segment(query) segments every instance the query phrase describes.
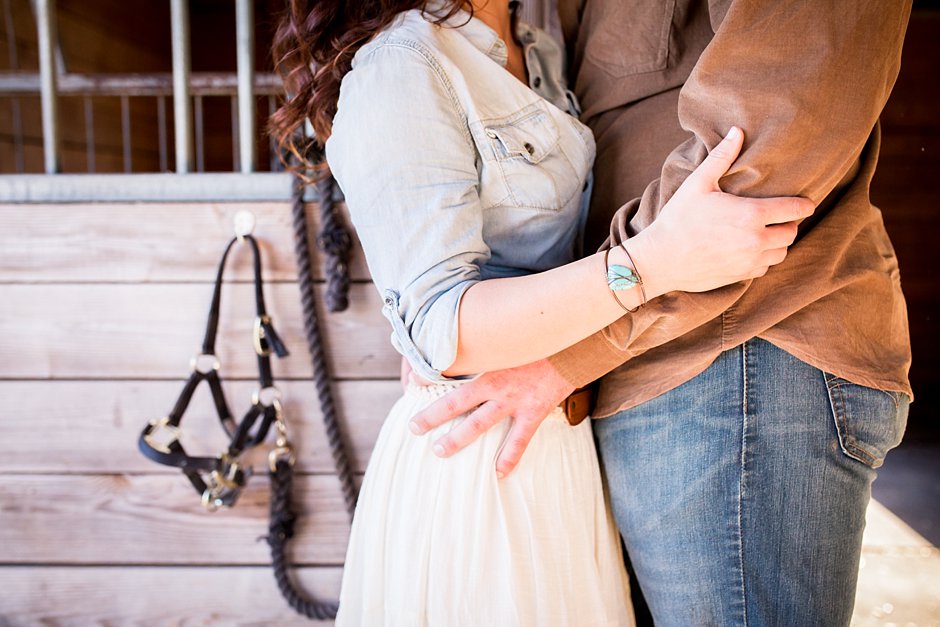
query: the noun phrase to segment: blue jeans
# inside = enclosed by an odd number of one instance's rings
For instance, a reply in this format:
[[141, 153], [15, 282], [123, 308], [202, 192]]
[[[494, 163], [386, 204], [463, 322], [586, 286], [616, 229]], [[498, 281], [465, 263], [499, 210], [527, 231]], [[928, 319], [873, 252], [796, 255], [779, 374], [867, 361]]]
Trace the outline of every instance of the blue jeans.
[[871, 483], [887, 451], [898, 444], [906, 425], [908, 395], [866, 388], [820, 371], [763, 340], [755, 339], [721, 354], [707, 370], [689, 382], [642, 405], [594, 422], [595, 434], [616, 518], [643, 592], [657, 626], [763, 625], [848, 625], [853, 609], [862, 537]]

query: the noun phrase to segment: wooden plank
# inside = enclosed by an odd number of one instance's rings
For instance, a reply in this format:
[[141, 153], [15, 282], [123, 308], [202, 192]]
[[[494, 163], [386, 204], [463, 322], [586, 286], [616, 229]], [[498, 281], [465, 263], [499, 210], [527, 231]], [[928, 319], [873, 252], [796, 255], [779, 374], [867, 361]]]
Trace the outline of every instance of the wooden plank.
[[[200, 350], [211, 296], [210, 284], [55, 284], [4, 284], [0, 304], [0, 378], [32, 379], [39, 378], [183, 378], [189, 375], [189, 358]], [[322, 289], [318, 297], [332, 376], [339, 378], [397, 378], [401, 359], [389, 343], [390, 325], [382, 316], [379, 295], [371, 284], [352, 285], [349, 311], [326, 315], [322, 310]], [[224, 377], [257, 378], [257, 363], [251, 340], [254, 310], [253, 284], [236, 283], [223, 285], [221, 317], [217, 347]], [[265, 285], [265, 301], [276, 328], [292, 352], [286, 359], [272, 358], [275, 378], [312, 376], [312, 368], [304, 339], [299, 290], [295, 283], [277, 283]]]
[[[177, 203], [14, 205], [0, 206], [0, 282], [30, 283], [35, 282], [213, 282], [224, 246], [233, 235], [233, 215], [246, 208], [256, 215], [255, 235], [259, 238], [266, 280], [290, 281], [297, 279], [291, 211], [288, 203]], [[238, 246], [230, 253], [225, 275], [226, 280], [241, 281], [253, 280], [252, 255], [247, 246]], [[319, 223], [319, 210], [315, 204], [307, 204], [306, 210], [310, 227], [311, 258], [315, 276], [323, 279], [323, 260], [314, 242]], [[353, 242], [349, 273], [354, 280], [369, 280], [369, 275], [358, 240], [350, 226]], [[347, 211], [342, 206], [341, 217], [349, 227]]]
[[[295, 626], [310, 625], [311, 621], [295, 613], [280, 595], [270, 567], [261, 566], [251, 567], [12, 567], [0, 567], [0, 625], [82, 627], [89, 625], [261, 625]], [[304, 591], [319, 598], [336, 599], [340, 588], [341, 569], [333, 567], [298, 568], [293, 573], [295, 580]], [[313, 625], [332, 625], [333, 621], [312, 621]]]
[[[6, 475], [0, 483], [0, 510], [4, 524], [0, 525], [0, 563], [151, 564], [269, 564], [269, 545], [259, 538], [267, 533], [270, 486], [266, 476], [253, 476], [234, 507], [210, 513], [201, 506], [200, 496], [181, 474], [177, 476], [159, 475]], [[350, 524], [335, 475], [297, 475], [293, 488], [298, 521], [292, 547], [293, 561], [305, 565], [339, 565], [344, 559]]]
[[[171, 410], [183, 386], [179, 381], [0, 381], [0, 398], [4, 399], [7, 418], [0, 420], [0, 473], [171, 473], [182, 478], [179, 470], [151, 462], [137, 450], [137, 439], [146, 422]], [[363, 473], [383, 419], [402, 392], [398, 380], [342, 381], [333, 385], [343, 433], [351, 442], [352, 468]], [[277, 383], [283, 394], [284, 414], [300, 472], [334, 472], [334, 467], [324, 429], [315, 388], [311, 381], [286, 381]], [[190, 455], [218, 455], [228, 443], [219, 424], [207, 384], [202, 383], [184, 416], [182, 444]], [[239, 420], [250, 405], [250, 396], [258, 384], [248, 381], [223, 381], [223, 387], [230, 408]], [[248, 458], [260, 473], [266, 466], [263, 458], [273, 445], [258, 447], [258, 454]], [[273, 432], [267, 439], [273, 443]]]

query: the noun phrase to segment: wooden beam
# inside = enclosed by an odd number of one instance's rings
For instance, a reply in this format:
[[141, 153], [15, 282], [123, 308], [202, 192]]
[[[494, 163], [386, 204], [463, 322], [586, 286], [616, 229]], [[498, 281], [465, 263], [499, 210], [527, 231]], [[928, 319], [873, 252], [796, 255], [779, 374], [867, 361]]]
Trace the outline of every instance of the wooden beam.
[[[0, 398], [4, 399], [8, 418], [0, 421], [0, 473], [165, 473], [183, 478], [179, 470], [151, 462], [137, 450], [138, 435], [150, 419], [165, 415], [174, 405], [183, 386], [180, 381], [4, 381], [0, 383]], [[402, 391], [398, 380], [340, 381], [333, 386], [342, 431], [352, 445], [351, 465], [356, 472], [363, 472], [383, 421]], [[334, 466], [313, 381], [278, 381], [290, 438], [296, 454], [298, 472], [333, 473]], [[197, 390], [182, 422], [182, 444], [191, 455], [218, 455], [227, 443], [206, 383]], [[230, 409], [239, 421], [250, 405], [250, 396], [258, 385], [251, 381], [222, 381]], [[266, 466], [265, 457], [275, 441], [273, 432], [267, 445], [258, 447], [247, 459], [261, 473]]]
[[[276, 625], [280, 627], [322, 626], [333, 625], [332, 621], [312, 621], [295, 613], [281, 597], [269, 566], [241, 567], [76, 567], [46, 566], [12, 567], [0, 567], [0, 624], [7, 625], [220, 625]], [[325, 599], [337, 599], [342, 571], [334, 567], [296, 568], [291, 574], [304, 590]]]
[[[221, 253], [227, 238], [232, 236], [233, 217], [240, 210], [248, 208], [256, 217], [255, 233], [260, 239], [265, 280], [290, 281], [298, 279], [291, 212], [287, 202], [230, 202], [174, 203], [151, 203], [5, 205], [0, 208], [0, 281], [19, 283], [62, 282], [213, 282]], [[225, 280], [244, 281], [253, 279], [252, 258], [248, 249], [231, 252]], [[353, 239], [350, 263], [351, 279], [370, 280], [359, 241], [351, 227], [345, 207], [341, 206], [341, 218], [348, 226]], [[312, 243], [319, 225], [319, 212], [316, 204], [308, 204], [306, 210]], [[323, 279], [323, 257], [313, 243], [311, 253], [316, 278]]]
[[[75, 284], [5, 284], [0, 312], [0, 379], [134, 379], [138, 378], [183, 380], [189, 373], [189, 358], [200, 349], [212, 290], [209, 284]], [[337, 378], [398, 378], [401, 360], [389, 342], [390, 326], [381, 313], [382, 303], [373, 285], [355, 284], [351, 286], [349, 311], [328, 315], [323, 309], [323, 289], [317, 289], [331, 375]], [[252, 283], [225, 283], [222, 290], [221, 320], [217, 343], [222, 377], [256, 379], [258, 363], [250, 341], [255, 309]], [[296, 283], [270, 283], [265, 286], [266, 303], [277, 330], [292, 352], [285, 359], [271, 358], [275, 379], [312, 377], [312, 369], [304, 337], [299, 288]], [[177, 262], [187, 264], [185, 255]]]
[[[11, 564], [197, 564], [269, 565], [270, 561], [269, 544], [258, 539], [268, 532], [270, 487], [266, 476], [253, 476], [234, 507], [210, 513], [201, 506], [200, 497], [182, 474], [176, 475], [6, 475], [0, 483], [3, 523], [0, 527], [0, 563]], [[344, 559], [350, 524], [335, 475], [295, 476], [293, 495], [299, 522], [291, 546], [293, 562], [302, 565], [341, 565]]]

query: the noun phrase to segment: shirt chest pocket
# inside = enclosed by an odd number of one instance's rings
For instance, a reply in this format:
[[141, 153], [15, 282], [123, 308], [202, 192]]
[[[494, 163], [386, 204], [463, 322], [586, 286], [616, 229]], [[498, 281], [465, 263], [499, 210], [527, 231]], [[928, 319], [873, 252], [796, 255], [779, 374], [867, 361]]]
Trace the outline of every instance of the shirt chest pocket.
[[484, 207], [507, 206], [552, 211], [558, 211], [565, 207], [581, 189], [583, 181], [564, 150], [558, 126], [549, 113], [540, 108], [504, 120], [481, 123], [476, 131], [482, 162], [480, 194]]

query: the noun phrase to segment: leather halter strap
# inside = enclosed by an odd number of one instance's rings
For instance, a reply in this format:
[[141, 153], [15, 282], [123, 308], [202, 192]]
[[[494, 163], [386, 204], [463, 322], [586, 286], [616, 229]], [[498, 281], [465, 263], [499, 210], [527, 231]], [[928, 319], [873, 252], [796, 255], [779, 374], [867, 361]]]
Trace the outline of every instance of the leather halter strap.
[[[192, 372], [170, 413], [164, 417], [150, 421], [144, 428], [138, 440], [138, 448], [149, 459], [161, 464], [180, 468], [203, 499], [203, 504], [211, 510], [221, 505], [232, 505], [249, 477], [251, 469], [245, 469], [238, 462], [239, 455], [245, 450], [263, 442], [272, 424], [280, 418], [279, 390], [274, 386], [270, 357], [272, 350], [279, 358], [290, 354], [275, 331], [264, 304], [260, 249], [254, 237], [247, 234], [234, 237], [227, 245], [219, 264], [201, 352], [193, 357], [190, 364]], [[220, 363], [214, 353], [219, 320], [222, 282], [228, 254], [237, 241], [247, 241], [252, 249], [256, 308], [253, 342], [257, 358], [259, 387], [252, 397], [252, 403], [239, 423], [234, 420], [225, 398], [218, 372]], [[179, 441], [181, 421], [196, 389], [203, 380], [208, 383], [219, 420], [230, 441], [228, 449], [216, 457], [189, 456]], [[251, 431], [260, 418], [257, 430]]]

